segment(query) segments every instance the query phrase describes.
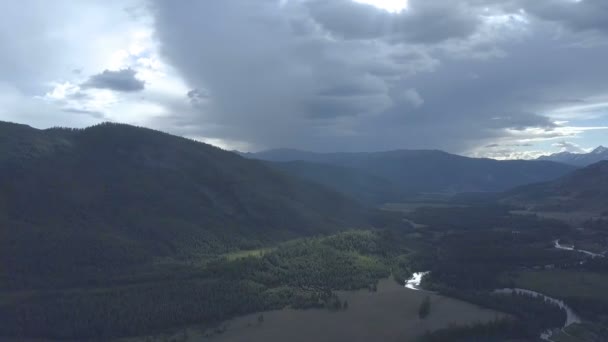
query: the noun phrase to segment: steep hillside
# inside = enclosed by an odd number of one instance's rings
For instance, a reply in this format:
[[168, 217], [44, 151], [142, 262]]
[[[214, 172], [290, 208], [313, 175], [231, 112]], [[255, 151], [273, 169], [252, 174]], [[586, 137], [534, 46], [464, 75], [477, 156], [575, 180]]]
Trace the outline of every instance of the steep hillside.
[[350, 167], [312, 162], [300, 161], [291, 161], [289, 162], [268, 162], [269, 166], [287, 174], [321, 184], [340, 192], [363, 203], [368, 204], [375, 205], [388, 202], [398, 202], [404, 199], [407, 195], [400, 192], [394, 183], [382, 177], [371, 174], [365, 171]]
[[33, 274], [73, 273], [76, 269], [99, 270], [147, 262], [162, 257], [186, 257], [194, 255], [214, 255], [238, 248], [249, 248], [284, 239], [368, 225], [370, 212], [346, 197], [318, 185], [290, 177], [270, 169], [263, 164], [205, 144], [151, 130], [124, 125], [104, 124], [81, 130], [60, 129], [38, 130], [26, 126], [0, 123], [0, 235], [1, 275], [14, 282]]
[[519, 187], [508, 192], [503, 195], [504, 202], [526, 206], [533, 209], [556, 211], [571, 210], [576, 210], [595, 211], [601, 213], [608, 212], [608, 161], [602, 161], [576, 171], [570, 174], [553, 181], [535, 184]]
[[[537, 161], [517, 160], [501, 161], [490, 159], [481, 159], [464, 157], [434, 150], [403, 150], [383, 152], [363, 153], [315, 153], [293, 150], [273, 150], [245, 155], [252, 158], [257, 158], [270, 161], [292, 161], [296, 160], [340, 166], [358, 170], [382, 179], [394, 185], [394, 189], [403, 194], [408, 194], [426, 192], [436, 192], [451, 193], [481, 191], [502, 191], [516, 186], [555, 179], [575, 169], [573, 166], [547, 161]], [[297, 170], [297, 174], [302, 176], [307, 170]], [[314, 175], [308, 178], [315, 179]], [[356, 189], [351, 192], [360, 191]]]

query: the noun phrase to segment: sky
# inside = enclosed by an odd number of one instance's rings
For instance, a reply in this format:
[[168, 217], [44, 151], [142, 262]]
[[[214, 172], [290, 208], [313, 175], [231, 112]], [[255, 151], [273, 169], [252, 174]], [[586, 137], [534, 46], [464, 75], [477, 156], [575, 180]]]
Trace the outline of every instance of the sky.
[[608, 0], [225, 0], [219, 1], [171, 0], [24, 0], [0, 2], [0, 119], [45, 128], [56, 126], [83, 127], [106, 121], [123, 122], [182, 135], [232, 150], [253, 151], [275, 148], [294, 148], [321, 152], [411, 149], [439, 149], [464, 155], [502, 159], [529, 158], [562, 151], [585, 152], [608, 141]]

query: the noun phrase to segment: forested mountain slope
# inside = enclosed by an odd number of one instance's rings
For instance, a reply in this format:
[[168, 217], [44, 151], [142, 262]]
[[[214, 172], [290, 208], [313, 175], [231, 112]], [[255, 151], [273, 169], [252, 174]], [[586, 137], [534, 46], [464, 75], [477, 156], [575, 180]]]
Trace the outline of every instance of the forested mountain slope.
[[575, 171], [554, 181], [546, 182], [519, 187], [505, 193], [502, 197], [502, 201], [526, 206], [537, 209], [552, 210], [579, 210], [598, 211], [602, 213], [608, 212], [608, 161], [602, 161]]
[[151, 261], [159, 257], [185, 257], [189, 255], [214, 255], [238, 248], [247, 248], [295, 237], [336, 231], [349, 228], [369, 226], [370, 212], [355, 202], [322, 186], [292, 178], [266, 167], [262, 162], [251, 160], [206, 144], [147, 129], [117, 124], [103, 124], [81, 130], [63, 129], [38, 130], [21, 125], [0, 122], [0, 255], [2, 259], [2, 276], [10, 280], [3, 285], [16, 286], [29, 275], [72, 274], [77, 270], [103, 270]]
[[399, 202], [407, 198], [408, 194], [401, 192], [395, 184], [385, 178], [378, 176], [366, 171], [351, 167], [313, 162], [299, 161], [292, 161], [288, 162], [268, 162], [268, 165], [286, 174], [321, 184], [340, 192], [365, 204], [374, 205], [389, 202]]

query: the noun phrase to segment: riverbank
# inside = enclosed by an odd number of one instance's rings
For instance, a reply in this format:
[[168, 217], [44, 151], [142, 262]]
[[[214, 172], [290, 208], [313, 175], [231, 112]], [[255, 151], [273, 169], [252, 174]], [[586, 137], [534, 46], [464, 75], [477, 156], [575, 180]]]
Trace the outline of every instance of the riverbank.
[[[566, 320], [561, 328], [562, 330], [570, 326], [570, 325], [577, 324], [582, 322], [581, 318], [577, 315], [571, 307], [570, 307], [563, 301], [532, 290], [517, 288], [508, 288], [504, 289], [498, 289], [493, 292], [499, 294], [504, 294], [508, 295], [513, 293], [523, 295], [527, 295], [535, 297], [543, 298], [546, 302], [554, 304], [558, 306], [563, 309], [566, 313]], [[554, 329], [550, 329], [541, 333], [540, 338], [547, 341], [552, 341], [552, 337], [554, 334]]]
[[[569, 306], [562, 300], [554, 298], [542, 293], [527, 289], [519, 288], [504, 288], [492, 291], [492, 294], [497, 295], [512, 295], [510, 294], [529, 296], [542, 299], [542, 301], [556, 305], [561, 309], [565, 311], [566, 314], [564, 324], [558, 328], [551, 329], [541, 332], [539, 337], [543, 340], [549, 341], [553, 341], [552, 337], [558, 332], [562, 331], [573, 324], [578, 324], [582, 323], [580, 316]], [[410, 279], [406, 280], [405, 285], [406, 288], [418, 291], [425, 291], [421, 286], [423, 278], [431, 272], [428, 271], [426, 272], [420, 272], [414, 273]], [[556, 246], [560, 245], [556, 240]]]

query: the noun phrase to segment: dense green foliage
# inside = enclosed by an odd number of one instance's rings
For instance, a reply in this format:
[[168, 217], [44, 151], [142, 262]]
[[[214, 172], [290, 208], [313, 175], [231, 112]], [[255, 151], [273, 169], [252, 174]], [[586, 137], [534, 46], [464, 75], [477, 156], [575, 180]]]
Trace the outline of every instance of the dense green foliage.
[[375, 205], [390, 202], [399, 202], [411, 195], [399, 189], [394, 183], [387, 179], [356, 168], [337, 165], [300, 161], [292, 161], [288, 162], [268, 162], [268, 165], [286, 174], [299, 177], [326, 186], [342, 193], [363, 203]]
[[0, 334], [5, 336], [24, 337], [42, 337], [60, 339], [81, 339], [93, 337], [115, 337], [165, 329], [187, 324], [206, 322], [212, 322], [235, 315], [275, 307], [273, 294], [265, 292], [261, 285], [247, 281], [231, 282], [219, 280], [193, 280], [185, 281], [145, 284], [121, 288], [34, 294], [7, 304], [0, 305]]
[[[394, 260], [409, 252], [400, 246], [401, 233], [393, 231], [354, 231], [321, 238], [305, 239], [288, 242], [261, 256], [251, 256], [234, 260], [221, 258], [208, 262], [205, 266], [186, 268], [178, 280], [173, 272], [164, 279], [159, 276], [152, 282], [118, 283], [108, 287], [50, 291], [32, 291], [25, 293], [0, 296], [0, 335], [12, 336], [67, 338], [112, 337], [148, 333], [195, 323], [211, 325], [236, 315], [289, 306], [296, 308], [325, 307], [332, 310], [341, 310], [348, 306], [334, 294], [333, 290], [346, 290], [373, 287], [379, 279], [388, 277], [396, 264]], [[403, 275], [408, 270], [400, 270]]]
[[[532, 215], [512, 215], [506, 207], [484, 205], [480, 206], [443, 208], [423, 208], [407, 215], [410, 219], [426, 227], [418, 229], [420, 238], [428, 241], [424, 253], [413, 253], [410, 265], [422, 265], [431, 273], [423, 279], [423, 286], [445, 295], [511, 314], [513, 319], [491, 323], [442, 330], [427, 336], [425, 341], [503, 341], [512, 338], [537, 338], [543, 330], [562, 326], [565, 319], [565, 311], [539, 298], [520, 295], [501, 295], [491, 293], [496, 288], [516, 287], [516, 280], [513, 275], [523, 270], [533, 270], [581, 267], [581, 261], [588, 261], [584, 255], [554, 248], [552, 240], [570, 232], [570, 227], [557, 221], [542, 219]], [[576, 302], [566, 301], [578, 310]], [[598, 305], [595, 310], [603, 309]]]
[[578, 262], [578, 255], [552, 248], [552, 239], [570, 229], [564, 224], [556, 221], [543, 219], [534, 216], [512, 215], [506, 207], [485, 206], [479, 207], [422, 208], [407, 216], [417, 223], [428, 225], [424, 230], [425, 237], [429, 242], [424, 252], [415, 254], [414, 263], [424, 265], [431, 274], [425, 278], [428, 287], [444, 286], [463, 289], [489, 289], [508, 286], [500, 277], [503, 273], [521, 269], [538, 267], [538, 265], [566, 265]]
[[503, 201], [509, 203], [539, 210], [550, 211], [571, 211], [576, 210], [601, 213], [606, 212], [606, 203], [608, 203], [608, 161], [602, 161], [593, 164], [552, 181], [519, 187], [504, 194]]
[[438, 207], [426, 207], [420, 208], [413, 212], [408, 214], [408, 218], [418, 223], [431, 226], [431, 229], [444, 232], [453, 231], [487, 231], [493, 229], [499, 229], [511, 232], [540, 235], [544, 233], [554, 236], [562, 234], [569, 231], [569, 227], [565, 224], [556, 220], [542, 219], [534, 215], [515, 215], [511, 213], [512, 208], [508, 206], [489, 204], [470, 206]]

